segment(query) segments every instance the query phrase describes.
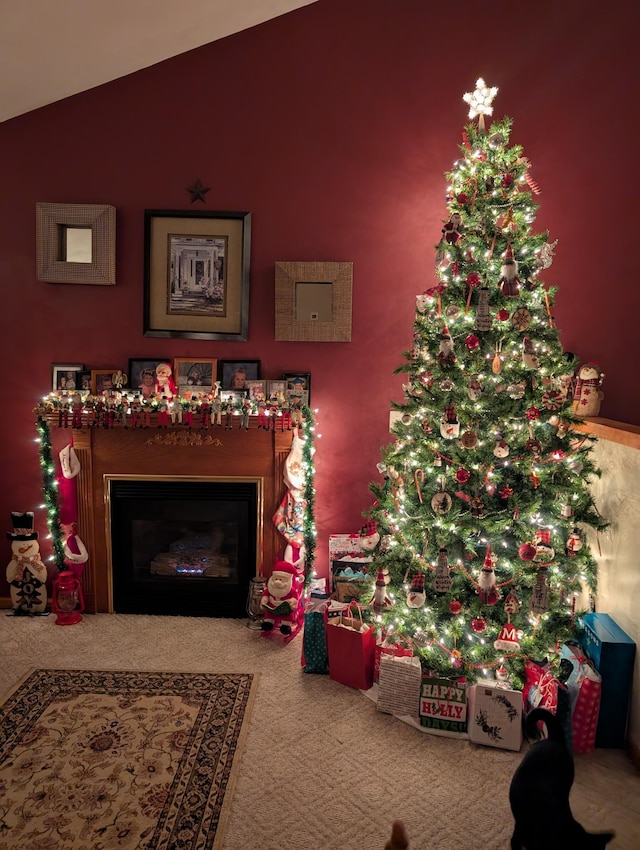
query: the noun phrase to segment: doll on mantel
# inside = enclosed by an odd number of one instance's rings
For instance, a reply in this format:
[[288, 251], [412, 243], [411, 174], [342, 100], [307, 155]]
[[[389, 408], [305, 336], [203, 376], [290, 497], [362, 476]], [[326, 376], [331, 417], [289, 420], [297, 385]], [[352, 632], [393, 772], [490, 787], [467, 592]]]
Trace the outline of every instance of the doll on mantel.
[[175, 383], [172, 377], [172, 369], [169, 363], [163, 362], [157, 365], [155, 371], [156, 375], [155, 386], [155, 393], [161, 398], [166, 397], [167, 401], [171, 401], [178, 391]]

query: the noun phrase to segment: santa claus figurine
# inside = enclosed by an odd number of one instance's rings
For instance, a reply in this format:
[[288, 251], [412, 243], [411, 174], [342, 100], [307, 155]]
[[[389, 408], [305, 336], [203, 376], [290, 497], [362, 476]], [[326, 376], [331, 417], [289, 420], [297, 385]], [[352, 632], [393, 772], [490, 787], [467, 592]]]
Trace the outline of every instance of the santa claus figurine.
[[383, 569], [380, 568], [377, 573], [374, 590], [374, 594], [371, 602], [374, 612], [379, 614], [386, 608], [392, 604], [386, 592], [387, 584], [387, 578]]
[[514, 297], [518, 295], [521, 282], [518, 276], [518, 265], [513, 255], [511, 245], [508, 245], [501, 270], [501, 276], [499, 282], [503, 296]]
[[262, 631], [272, 631], [277, 620], [280, 624], [280, 632], [284, 635], [292, 634], [292, 626], [298, 621], [298, 608], [304, 580], [302, 576], [293, 564], [285, 561], [277, 561], [261, 597], [260, 606], [265, 613], [261, 627]]
[[172, 377], [172, 369], [169, 363], [163, 362], [158, 364], [155, 370], [156, 377], [155, 384], [155, 392], [161, 399], [164, 395], [169, 402], [177, 393], [177, 387]]
[[495, 605], [500, 598], [500, 592], [496, 584], [496, 579], [494, 570], [497, 559], [495, 555], [487, 547], [487, 550], [478, 583], [478, 587], [477, 591], [483, 603], [490, 606]]

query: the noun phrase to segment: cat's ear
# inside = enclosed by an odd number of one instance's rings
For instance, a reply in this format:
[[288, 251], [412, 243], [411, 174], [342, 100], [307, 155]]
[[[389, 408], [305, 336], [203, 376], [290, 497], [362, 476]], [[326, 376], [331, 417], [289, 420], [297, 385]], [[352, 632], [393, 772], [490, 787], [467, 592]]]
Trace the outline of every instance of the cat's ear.
[[392, 823], [392, 831], [391, 840], [385, 846], [385, 850], [408, 850], [409, 842], [404, 824], [401, 821], [397, 820]]
[[590, 833], [590, 846], [595, 850], [603, 850], [606, 846], [615, 836], [615, 832], [605, 832], [601, 833]]

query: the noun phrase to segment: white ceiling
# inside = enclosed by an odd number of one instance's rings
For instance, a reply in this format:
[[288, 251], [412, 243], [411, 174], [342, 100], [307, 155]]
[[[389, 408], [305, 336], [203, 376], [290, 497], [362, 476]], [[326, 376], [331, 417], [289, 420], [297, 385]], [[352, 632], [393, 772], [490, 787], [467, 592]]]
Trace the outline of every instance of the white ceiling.
[[312, 3], [317, 0], [0, 0], [0, 122], [152, 65], [169, 58]]

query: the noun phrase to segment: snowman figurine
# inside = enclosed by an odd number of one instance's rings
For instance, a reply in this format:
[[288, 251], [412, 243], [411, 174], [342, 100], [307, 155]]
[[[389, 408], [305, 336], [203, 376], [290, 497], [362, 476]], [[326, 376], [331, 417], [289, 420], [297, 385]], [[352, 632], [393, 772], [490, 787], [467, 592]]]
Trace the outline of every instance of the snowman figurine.
[[8, 532], [7, 536], [11, 541], [12, 558], [6, 570], [6, 577], [10, 587], [10, 596], [15, 615], [30, 615], [43, 614], [47, 604], [47, 592], [46, 588], [47, 570], [40, 556], [40, 549], [38, 541], [38, 533], [34, 531], [34, 512], [11, 512], [13, 532]]
[[573, 409], [578, 416], [585, 417], [597, 417], [600, 412], [600, 408], [604, 395], [600, 388], [604, 378], [604, 374], [596, 363], [590, 362], [581, 366], [578, 371], [574, 394]]

